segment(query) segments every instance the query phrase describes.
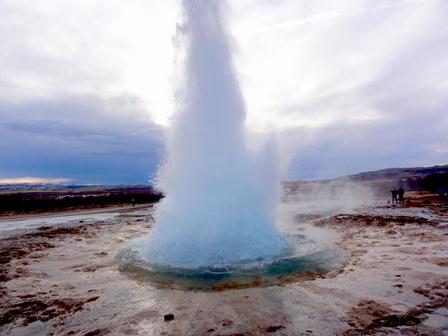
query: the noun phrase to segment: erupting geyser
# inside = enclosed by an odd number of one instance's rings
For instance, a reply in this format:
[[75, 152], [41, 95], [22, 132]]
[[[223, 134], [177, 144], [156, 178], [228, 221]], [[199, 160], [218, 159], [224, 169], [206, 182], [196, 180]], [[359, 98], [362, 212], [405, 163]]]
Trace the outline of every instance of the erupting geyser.
[[167, 195], [156, 211], [156, 225], [148, 237], [140, 242], [140, 252], [150, 263], [182, 268], [192, 268], [228, 265], [274, 258], [284, 253], [285, 244], [274, 223], [277, 185], [276, 164], [272, 146], [261, 154], [254, 155], [247, 147], [245, 129], [245, 107], [232, 63], [230, 42], [223, 20], [223, 2], [218, 0], [183, 0], [184, 22], [178, 29], [177, 39], [179, 52], [183, 57], [183, 72], [179, 91], [177, 95], [178, 110], [168, 135], [168, 148], [166, 160], [158, 174], [157, 187]]

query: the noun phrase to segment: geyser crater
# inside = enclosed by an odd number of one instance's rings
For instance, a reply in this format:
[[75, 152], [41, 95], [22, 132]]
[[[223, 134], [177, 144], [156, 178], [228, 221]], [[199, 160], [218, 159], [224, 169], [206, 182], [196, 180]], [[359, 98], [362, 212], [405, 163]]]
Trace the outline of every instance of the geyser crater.
[[132, 278], [142, 281], [148, 281], [157, 287], [201, 291], [235, 289], [253, 287], [263, 287], [313, 279], [319, 276], [337, 274], [344, 264], [346, 258], [340, 250], [329, 245], [325, 245], [312, 240], [306, 236], [297, 234], [286, 234], [284, 237], [286, 245], [284, 254], [275, 258], [246, 261], [235, 263], [210, 265], [196, 268], [185, 268], [153, 263], [141, 252], [145, 250], [139, 245], [145, 243], [144, 239], [138, 240], [120, 253], [117, 257], [120, 264], [120, 269]]

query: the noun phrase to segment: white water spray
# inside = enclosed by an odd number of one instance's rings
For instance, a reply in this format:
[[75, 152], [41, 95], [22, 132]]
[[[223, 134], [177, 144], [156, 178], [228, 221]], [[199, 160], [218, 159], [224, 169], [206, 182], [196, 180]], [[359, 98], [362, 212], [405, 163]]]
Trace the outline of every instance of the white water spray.
[[165, 163], [159, 172], [157, 186], [166, 196], [156, 211], [156, 226], [142, 244], [143, 253], [150, 262], [158, 264], [184, 268], [223, 265], [274, 258], [284, 253], [284, 242], [275, 225], [275, 210], [278, 182], [276, 167], [275, 149], [271, 148], [257, 155], [248, 150], [245, 133], [245, 107], [233, 68], [229, 38], [225, 29], [223, 14], [223, 0], [183, 0], [184, 22], [178, 29], [179, 53], [185, 53], [181, 88], [177, 100], [179, 104], [177, 114], [168, 135], [168, 149]]

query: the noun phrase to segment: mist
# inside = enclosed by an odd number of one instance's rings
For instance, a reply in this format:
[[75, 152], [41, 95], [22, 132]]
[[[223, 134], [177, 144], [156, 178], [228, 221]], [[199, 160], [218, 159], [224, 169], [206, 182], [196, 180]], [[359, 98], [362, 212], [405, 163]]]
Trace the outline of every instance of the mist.
[[256, 153], [248, 149], [245, 124], [246, 112], [232, 61], [232, 43], [225, 27], [225, 3], [221, 1], [183, 1], [184, 21], [178, 28], [176, 42], [179, 49], [177, 60], [182, 70], [177, 69], [181, 84], [176, 93], [178, 111], [168, 132], [166, 159], [158, 174], [157, 187], [165, 193], [166, 197], [157, 209], [155, 227], [144, 244], [145, 254], [152, 262], [181, 267], [195, 267], [233, 263], [275, 257], [283, 252], [283, 241], [275, 226], [275, 211], [279, 178], [276, 167], [275, 145], [269, 142], [264, 149]]

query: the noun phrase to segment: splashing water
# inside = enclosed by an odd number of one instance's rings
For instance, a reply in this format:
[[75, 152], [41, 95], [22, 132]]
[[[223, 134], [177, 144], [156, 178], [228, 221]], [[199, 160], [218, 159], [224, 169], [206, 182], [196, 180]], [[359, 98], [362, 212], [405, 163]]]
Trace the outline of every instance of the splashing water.
[[248, 149], [246, 141], [244, 104], [232, 64], [230, 40], [225, 29], [223, 11], [224, 2], [216, 0], [183, 0], [183, 8], [185, 18], [177, 33], [178, 55], [183, 55], [183, 72], [181, 88], [176, 98], [179, 104], [176, 117], [168, 134], [168, 149], [165, 163], [159, 171], [157, 186], [167, 195], [156, 211], [156, 224], [150, 235], [140, 242], [141, 253], [152, 263], [176, 267], [189, 268], [217, 265], [224, 265], [275, 258], [284, 252], [285, 244], [275, 225], [275, 208], [278, 183], [275, 152], [272, 146], [261, 153], [255, 154]]

